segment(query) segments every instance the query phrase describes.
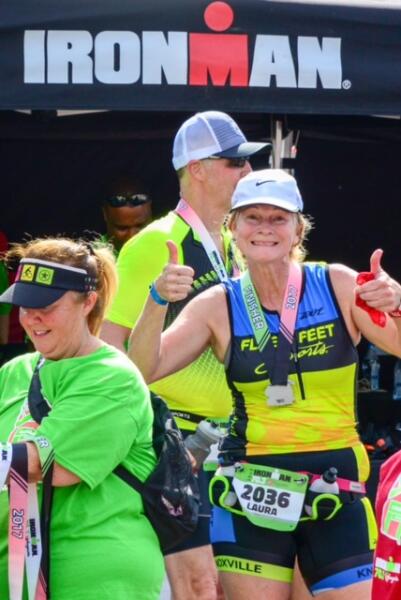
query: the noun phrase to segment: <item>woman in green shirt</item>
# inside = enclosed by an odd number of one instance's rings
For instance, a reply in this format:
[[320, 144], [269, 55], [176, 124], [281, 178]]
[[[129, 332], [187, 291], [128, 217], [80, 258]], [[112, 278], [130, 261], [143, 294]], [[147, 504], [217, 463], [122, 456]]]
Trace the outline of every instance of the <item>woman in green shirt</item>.
[[[53, 477], [53, 500], [50, 525], [50, 566], [49, 581], [53, 600], [151, 600], [158, 599], [163, 576], [163, 561], [157, 537], [145, 515], [140, 495], [112, 472], [120, 464], [143, 481], [153, 469], [156, 461], [151, 441], [153, 417], [148, 391], [139, 372], [127, 357], [98, 338], [99, 327], [116, 287], [116, 277], [113, 258], [107, 249], [93, 249], [87, 244], [59, 238], [32, 241], [13, 250], [21, 259], [16, 281], [0, 298], [0, 303], [7, 302], [20, 306], [20, 321], [37, 352], [15, 358], [0, 369], [0, 437], [3, 452], [22, 445], [27, 448], [29, 483], [37, 483], [40, 497], [43, 457], [39, 449], [44, 444], [54, 452]], [[14, 566], [8, 567], [8, 555], [14, 541], [6, 535], [9, 506], [7, 489], [3, 488], [0, 500], [0, 598], [11, 598], [15, 583]], [[29, 412], [27, 397], [32, 375], [41, 356], [44, 360], [39, 372], [42, 394], [52, 409], [38, 427]], [[23, 598], [39, 598], [27, 592], [35, 576], [27, 574]]]

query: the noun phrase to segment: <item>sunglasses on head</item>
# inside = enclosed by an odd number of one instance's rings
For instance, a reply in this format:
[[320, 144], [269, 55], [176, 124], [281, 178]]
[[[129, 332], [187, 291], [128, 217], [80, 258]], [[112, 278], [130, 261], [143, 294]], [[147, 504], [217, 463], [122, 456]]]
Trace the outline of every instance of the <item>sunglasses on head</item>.
[[113, 207], [132, 206], [138, 206], [146, 203], [150, 201], [150, 197], [146, 194], [119, 194], [114, 196], [107, 198], [105, 202], [109, 205]]
[[218, 160], [224, 159], [226, 160], [228, 164], [226, 165], [230, 168], [243, 168], [250, 159], [250, 157], [249, 156], [243, 157], [230, 157], [211, 156], [207, 159]]

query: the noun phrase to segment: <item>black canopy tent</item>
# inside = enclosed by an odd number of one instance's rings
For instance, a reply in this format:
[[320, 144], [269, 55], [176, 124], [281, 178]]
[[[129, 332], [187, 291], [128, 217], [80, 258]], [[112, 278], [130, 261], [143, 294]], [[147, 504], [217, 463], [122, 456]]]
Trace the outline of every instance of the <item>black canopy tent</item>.
[[[178, 124], [191, 112], [213, 108], [233, 113], [249, 137], [272, 138], [275, 143], [274, 165], [286, 154], [286, 144], [279, 143], [290, 131], [300, 131], [296, 172], [310, 212], [315, 215], [318, 227], [311, 240], [312, 254], [343, 260], [352, 257], [362, 269], [373, 246], [382, 245], [389, 256], [397, 257], [397, 233], [390, 231], [397, 219], [399, 174], [396, 164], [401, 129], [398, 121], [368, 115], [399, 116], [401, 101], [401, 11], [399, 1], [313, 1], [241, 0], [214, 1], [198, 0], [149, 0], [145, 3], [120, 0], [111, 3], [104, 0], [61, 0], [56, 4], [43, 0], [36, 2], [4, 0], [0, 9], [0, 155], [2, 167], [3, 207], [2, 225], [14, 240], [27, 231], [34, 234], [55, 232], [81, 233], [82, 229], [101, 228], [99, 202], [104, 181], [114, 169], [134, 169], [153, 183], [157, 212], [174, 204], [178, 190], [169, 160], [172, 136]], [[385, 193], [387, 216], [377, 231], [376, 195]], [[111, 111], [58, 118], [66, 111]], [[327, 214], [332, 225], [327, 236]], [[29, 114], [18, 114], [14, 110], [27, 110]]]
[[401, 101], [401, 9], [398, 1], [322, 0], [318, 1], [245, 0], [209, 1], [204, 0], [148, 0], [144, 2], [96, 0], [60, 0], [55, 4], [45, 0], [38, 0], [33, 8], [31, 0], [3, 0], [1, 9], [0, 30], [0, 109], [85, 109], [177, 111], [194, 111], [212, 107], [236, 112], [334, 114], [398, 114]]

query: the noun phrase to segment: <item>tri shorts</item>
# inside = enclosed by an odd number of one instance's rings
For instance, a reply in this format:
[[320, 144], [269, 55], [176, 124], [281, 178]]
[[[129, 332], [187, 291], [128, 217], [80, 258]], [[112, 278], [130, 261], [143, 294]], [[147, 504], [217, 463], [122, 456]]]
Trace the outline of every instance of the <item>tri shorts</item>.
[[[370, 502], [366, 497], [356, 496], [342, 506], [338, 513], [331, 520], [301, 521], [293, 532], [281, 532], [256, 526], [244, 516], [236, 515], [222, 508], [213, 507], [211, 526], [211, 538], [217, 566], [220, 571], [244, 574], [291, 583], [295, 559], [297, 556], [301, 572], [312, 594], [332, 589], [337, 589], [372, 578], [372, 562], [377, 533], [375, 518]], [[257, 456], [248, 458], [251, 463], [296, 471], [306, 471], [319, 475], [332, 466], [337, 468], [339, 477], [356, 481], [360, 480], [357, 458], [353, 449], [285, 455]]]

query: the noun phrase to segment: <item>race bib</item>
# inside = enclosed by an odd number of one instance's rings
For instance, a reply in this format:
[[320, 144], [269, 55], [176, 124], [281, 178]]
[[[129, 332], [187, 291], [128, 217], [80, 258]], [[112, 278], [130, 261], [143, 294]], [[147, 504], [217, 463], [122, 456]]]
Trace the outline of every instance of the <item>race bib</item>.
[[294, 530], [298, 524], [302, 509], [309, 480], [307, 476], [299, 473], [257, 465], [242, 464], [235, 469], [233, 481], [233, 486], [244, 513], [251, 523], [259, 526], [284, 532]]

